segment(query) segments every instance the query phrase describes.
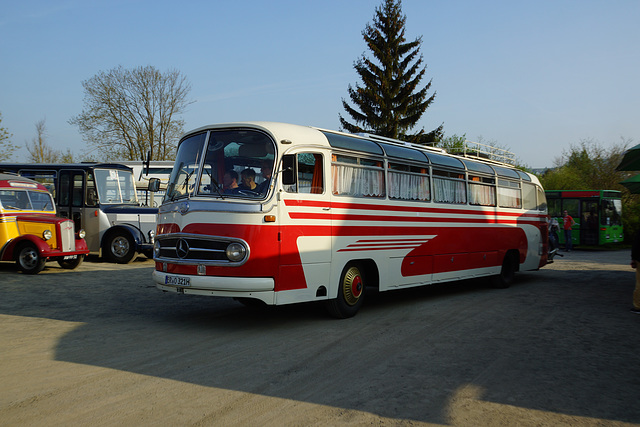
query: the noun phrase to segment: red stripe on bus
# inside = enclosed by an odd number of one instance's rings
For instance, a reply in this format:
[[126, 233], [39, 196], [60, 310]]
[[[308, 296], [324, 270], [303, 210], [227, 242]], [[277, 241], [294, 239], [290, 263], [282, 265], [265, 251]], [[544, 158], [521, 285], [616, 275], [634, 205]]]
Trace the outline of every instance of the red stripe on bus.
[[398, 206], [393, 206], [377, 204], [352, 203], [340, 202], [318, 201], [300, 200], [286, 199], [284, 202], [286, 206], [327, 208], [353, 210], [376, 211], [382, 210], [396, 212], [413, 212], [454, 215], [491, 215], [506, 216], [540, 218], [546, 218], [545, 214], [536, 214], [513, 212], [497, 211], [495, 207], [488, 207], [485, 209], [479, 209], [475, 208], [467, 210], [467, 209], [436, 207], [420, 207]]
[[485, 217], [487, 218], [478, 218], [424, 217], [407, 217], [393, 216], [371, 215], [342, 214], [326, 213], [313, 213], [291, 212], [289, 215], [291, 219], [323, 220], [340, 221], [365, 221], [388, 222], [398, 222], [402, 223], [411, 222], [455, 223], [486, 224], [520, 224], [524, 222], [516, 218], [510, 219], [504, 219]]

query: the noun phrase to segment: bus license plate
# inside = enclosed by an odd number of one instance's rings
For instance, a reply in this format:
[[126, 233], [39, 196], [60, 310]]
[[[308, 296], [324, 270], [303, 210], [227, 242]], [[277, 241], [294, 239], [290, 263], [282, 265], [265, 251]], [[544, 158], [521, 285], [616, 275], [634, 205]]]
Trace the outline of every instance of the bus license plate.
[[188, 277], [180, 277], [167, 275], [166, 277], [165, 275], [165, 284], [170, 285], [178, 286], [182, 286], [186, 287], [190, 286], [190, 278]]

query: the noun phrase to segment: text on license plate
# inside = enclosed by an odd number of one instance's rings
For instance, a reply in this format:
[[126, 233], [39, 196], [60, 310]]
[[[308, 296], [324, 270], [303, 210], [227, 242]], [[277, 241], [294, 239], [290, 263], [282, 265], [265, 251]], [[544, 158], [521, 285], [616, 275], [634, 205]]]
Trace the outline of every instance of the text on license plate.
[[180, 277], [167, 275], [166, 277], [165, 275], [165, 284], [169, 285], [182, 286], [190, 286], [190, 278], [188, 277]]

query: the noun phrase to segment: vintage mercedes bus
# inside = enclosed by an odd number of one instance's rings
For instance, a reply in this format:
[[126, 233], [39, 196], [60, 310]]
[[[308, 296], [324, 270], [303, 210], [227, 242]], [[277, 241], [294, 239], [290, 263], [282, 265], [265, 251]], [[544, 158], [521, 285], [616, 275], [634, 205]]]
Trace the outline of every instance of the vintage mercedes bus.
[[179, 143], [176, 159], [159, 214], [154, 249], [155, 270], [152, 275], [158, 289], [188, 294], [232, 297], [247, 302], [258, 300], [270, 305], [324, 300], [331, 314], [340, 318], [353, 316], [361, 307], [367, 286], [383, 291], [484, 276], [491, 277], [497, 287], [507, 287], [518, 270], [535, 270], [547, 264], [547, 210], [544, 192], [536, 177], [507, 164], [476, 155], [456, 156], [437, 149], [369, 135], [360, 136], [310, 127], [268, 122], [249, 122], [206, 126], [187, 133]]

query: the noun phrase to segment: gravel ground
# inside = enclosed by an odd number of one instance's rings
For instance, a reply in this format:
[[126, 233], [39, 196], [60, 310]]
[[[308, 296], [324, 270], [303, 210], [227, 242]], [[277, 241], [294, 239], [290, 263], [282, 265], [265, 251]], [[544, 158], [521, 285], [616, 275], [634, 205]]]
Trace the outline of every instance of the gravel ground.
[[633, 425], [640, 422], [640, 316], [629, 313], [635, 273], [628, 264], [629, 251], [577, 251], [572, 252], [539, 271], [519, 273], [517, 283], [507, 290], [493, 290], [480, 281], [467, 281], [390, 293], [368, 294], [362, 311], [350, 320], [329, 319], [320, 305], [307, 304], [254, 311], [230, 299], [178, 295], [159, 292], [151, 281], [152, 262], [143, 258], [124, 266], [89, 260], [74, 271], [62, 270], [52, 263], [38, 276], [20, 275], [11, 263], [0, 264], [0, 426], [136, 425]]

